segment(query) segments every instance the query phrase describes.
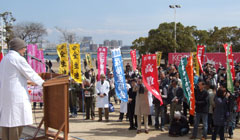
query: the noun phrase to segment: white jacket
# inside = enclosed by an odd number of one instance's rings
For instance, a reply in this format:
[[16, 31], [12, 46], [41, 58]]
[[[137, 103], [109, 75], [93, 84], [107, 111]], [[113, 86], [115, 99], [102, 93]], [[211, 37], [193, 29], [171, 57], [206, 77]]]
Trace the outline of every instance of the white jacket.
[[40, 76], [35, 72], [27, 62], [24, 57], [21, 56], [18, 52], [11, 50], [10, 50], [8, 54], [3, 58], [0, 64], [0, 126], [5, 127], [12, 127], [23, 126], [32, 124], [32, 111], [30, 99], [28, 94], [27, 85], [27, 80], [29, 80], [35, 83], [40, 86], [42, 86], [43, 82], [44, 82]]
[[[103, 85], [102, 83], [101, 85], [101, 81], [102, 80], [98, 81], [96, 86], [97, 96], [96, 101], [97, 99], [96, 106], [99, 108], [108, 108], [109, 106], [109, 102], [108, 97], [109, 99], [108, 95], [109, 96], [108, 94], [110, 89], [109, 82], [105, 80], [104, 81]], [[107, 96], [101, 97], [97, 94], [100, 94], [98, 93], [103, 94], [105, 93], [106, 95]]]

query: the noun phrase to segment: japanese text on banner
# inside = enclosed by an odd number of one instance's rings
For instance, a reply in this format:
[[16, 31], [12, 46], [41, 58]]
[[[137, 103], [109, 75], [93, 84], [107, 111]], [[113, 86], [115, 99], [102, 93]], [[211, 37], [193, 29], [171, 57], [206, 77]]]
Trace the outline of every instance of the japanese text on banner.
[[157, 67], [156, 54], [150, 54], [148, 55], [143, 55], [142, 58], [142, 76], [143, 82], [147, 89], [159, 100], [161, 105], [163, 104], [162, 98], [159, 92], [158, 78], [157, 71]]
[[69, 62], [68, 61], [68, 56], [67, 45], [66, 43], [62, 43], [64, 44], [57, 45], [57, 52], [60, 59], [59, 72], [61, 74], [65, 74], [67, 75], [69, 71], [69, 67], [68, 66]]
[[110, 52], [112, 52], [113, 70], [115, 85], [115, 91], [117, 96], [121, 101], [126, 102], [128, 101], [128, 95], [127, 91], [125, 78], [124, 74], [123, 65], [121, 54], [120, 48], [116, 49], [114, 49]]
[[80, 49], [80, 45], [78, 44], [70, 44], [69, 46], [71, 61], [71, 77], [78, 83], [82, 83], [81, 68], [81, 62]]
[[107, 47], [99, 47], [98, 50], [97, 54], [98, 66], [98, 80], [100, 79], [100, 75], [102, 74], [106, 74], [106, 70], [107, 56]]
[[136, 54], [136, 50], [132, 50], [130, 51], [132, 63], [133, 71], [135, 71], [137, 67]]

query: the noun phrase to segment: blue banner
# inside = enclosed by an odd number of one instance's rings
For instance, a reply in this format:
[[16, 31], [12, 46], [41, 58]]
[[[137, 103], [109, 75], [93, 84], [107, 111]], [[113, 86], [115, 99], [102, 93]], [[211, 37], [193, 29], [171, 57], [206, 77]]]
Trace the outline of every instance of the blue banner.
[[126, 102], [128, 101], [128, 95], [127, 91], [125, 78], [124, 74], [123, 63], [122, 59], [121, 54], [120, 48], [116, 49], [111, 50], [113, 66], [113, 70], [115, 86], [115, 91], [117, 96], [121, 101]]

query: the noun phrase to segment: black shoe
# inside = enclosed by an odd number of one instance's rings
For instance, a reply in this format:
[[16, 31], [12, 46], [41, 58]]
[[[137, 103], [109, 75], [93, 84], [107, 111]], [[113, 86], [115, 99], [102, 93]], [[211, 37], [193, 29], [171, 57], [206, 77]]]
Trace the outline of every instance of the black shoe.
[[98, 122], [101, 122], [102, 120], [103, 119], [99, 119]]
[[118, 122], [122, 122], [122, 120], [120, 119], [118, 120], [116, 121]]
[[233, 135], [229, 135], [229, 138], [232, 139], [233, 139]]
[[129, 127], [128, 130], [137, 130], [137, 128], [133, 127]]

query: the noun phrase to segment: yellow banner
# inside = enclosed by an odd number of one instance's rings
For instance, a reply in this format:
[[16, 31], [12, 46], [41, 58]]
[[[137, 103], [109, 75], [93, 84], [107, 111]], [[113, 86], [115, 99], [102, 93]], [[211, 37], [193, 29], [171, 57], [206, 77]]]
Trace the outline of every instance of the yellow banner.
[[189, 54], [193, 56], [193, 67], [196, 72], [196, 75], [200, 76], [199, 75], [199, 66], [197, 58], [197, 52], [193, 52]]
[[157, 66], [160, 66], [161, 62], [162, 52], [159, 52], [158, 50], [157, 55]]
[[60, 59], [59, 72], [59, 74], [64, 74], [68, 75], [69, 70], [68, 61], [68, 56], [67, 45], [68, 44], [65, 43], [57, 45], [57, 52]]
[[85, 60], [86, 58], [87, 65], [90, 69], [93, 68], [91, 59], [91, 55], [88, 53], [85, 54]]
[[70, 44], [69, 47], [70, 52], [71, 64], [71, 77], [78, 83], [82, 83], [81, 68], [81, 61], [80, 48], [80, 44]]

